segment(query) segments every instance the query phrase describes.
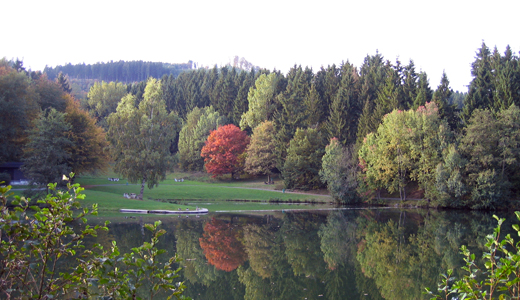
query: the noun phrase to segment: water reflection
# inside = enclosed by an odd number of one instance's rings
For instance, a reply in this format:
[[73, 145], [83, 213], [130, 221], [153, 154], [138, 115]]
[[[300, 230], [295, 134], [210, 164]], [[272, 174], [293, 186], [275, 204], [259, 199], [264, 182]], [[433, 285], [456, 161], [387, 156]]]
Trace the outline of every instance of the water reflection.
[[[163, 246], [170, 253], [177, 252], [183, 260], [182, 276], [188, 288], [186, 295], [195, 299], [426, 299], [422, 293], [425, 287], [436, 288], [440, 273], [449, 268], [457, 269], [464, 263], [458, 249], [465, 244], [480, 257], [485, 236], [491, 233], [496, 224], [491, 214], [475, 212], [412, 210], [339, 210], [341, 211], [281, 212], [268, 215], [216, 214], [201, 218], [185, 218], [165, 217], [161, 219], [167, 232]], [[133, 247], [148, 237], [142, 235], [139, 219], [112, 222], [110, 235], [100, 236], [103, 242], [108, 244], [113, 237], [123, 249]], [[501, 213], [501, 217], [512, 217]]]

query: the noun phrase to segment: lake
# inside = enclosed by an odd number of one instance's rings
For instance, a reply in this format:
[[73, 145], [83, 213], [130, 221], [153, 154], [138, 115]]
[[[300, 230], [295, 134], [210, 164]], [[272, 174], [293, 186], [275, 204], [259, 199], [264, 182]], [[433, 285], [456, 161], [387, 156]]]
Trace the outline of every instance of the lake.
[[[186, 295], [196, 299], [427, 299], [422, 293], [425, 287], [436, 289], [440, 274], [451, 268], [456, 269], [455, 276], [460, 277], [460, 268], [464, 263], [459, 251], [460, 246], [464, 245], [481, 257], [485, 238], [497, 224], [490, 213], [467, 211], [453, 211], [410, 209], [339, 209], [331, 210], [258, 212], [252, 213], [214, 213], [203, 216], [124, 216], [112, 218], [109, 233], [101, 233], [98, 239], [102, 244], [115, 240], [124, 252], [150, 238], [141, 225], [160, 219], [168, 233], [161, 238], [161, 246], [170, 253], [176, 253], [183, 258], [181, 276], [187, 287]], [[509, 229], [515, 216], [511, 213], [496, 213], [501, 217], [507, 217], [508, 221], [502, 228]]]

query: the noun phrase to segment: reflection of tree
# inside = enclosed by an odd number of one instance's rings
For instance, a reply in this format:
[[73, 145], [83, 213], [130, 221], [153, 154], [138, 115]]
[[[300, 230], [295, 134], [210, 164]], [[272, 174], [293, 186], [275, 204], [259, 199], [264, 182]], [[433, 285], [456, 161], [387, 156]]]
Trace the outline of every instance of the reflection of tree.
[[409, 289], [413, 282], [409, 272], [409, 260], [415, 254], [404, 235], [404, 227], [390, 219], [387, 223], [383, 224], [373, 222], [369, 224], [365, 238], [366, 244], [362, 243], [358, 252], [358, 259], [362, 268], [363, 273], [369, 278], [373, 278], [384, 299], [416, 299], [421, 298], [422, 289]]
[[353, 242], [355, 230], [355, 224], [347, 222], [347, 220], [341, 212], [331, 212], [327, 218], [327, 223], [321, 225], [318, 234], [321, 239], [321, 250], [324, 255], [324, 259], [327, 264], [329, 269], [334, 270], [340, 265], [343, 265], [346, 261], [347, 257], [353, 253], [352, 249], [348, 249], [354, 244]]
[[255, 224], [251, 224], [244, 227], [244, 245], [249, 258], [249, 262], [252, 269], [262, 278], [267, 278], [271, 276], [273, 271], [274, 265], [272, 264], [274, 255], [272, 251], [273, 244], [275, 243], [275, 233], [274, 228], [269, 225], [260, 226]]
[[199, 239], [200, 245], [209, 263], [213, 265], [218, 269], [229, 272], [234, 270], [246, 260], [247, 256], [244, 247], [237, 237], [239, 233], [236, 227], [223, 221], [214, 218], [204, 226], [204, 232], [203, 237]]
[[[461, 245], [467, 245], [471, 249], [478, 248], [483, 239], [482, 232], [490, 232], [493, 225], [485, 221], [486, 217], [484, 214], [452, 213], [448, 214], [444, 212], [428, 212], [425, 217], [415, 214], [408, 216], [418, 219], [420, 223], [407, 221], [408, 225], [404, 227], [404, 222], [391, 220], [379, 223], [374, 221], [369, 221], [364, 231], [364, 237], [358, 245], [358, 253], [357, 258], [360, 264], [361, 270], [365, 276], [373, 280], [382, 297], [386, 299], [417, 299], [422, 298], [421, 293], [425, 286], [436, 289], [440, 273], [444, 273], [449, 268], [457, 268], [463, 264], [462, 258], [458, 253]], [[361, 288], [358, 283], [358, 289], [363, 289], [362, 293], [369, 293], [370, 288]], [[402, 213], [402, 220], [406, 219]], [[373, 295], [369, 295], [373, 298], [378, 299]], [[477, 252], [477, 257], [482, 256]], [[460, 278], [460, 274], [454, 275]]]
[[353, 265], [349, 266], [343, 264], [339, 264], [337, 268], [333, 270], [329, 269], [324, 277], [325, 287], [325, 291], [326, 299], [334, 300], [351, 299], [360, 299], [359, 294], [354, 284], [352, 284], [355, 280], [355, 269]]
[[263, 279], [254, 271], [252, 267], [247, 268], [242, 266], [236, 270], [240, 280], [245, 286], [245, 295], [244, 299], [251, 300], [261, 300], [263, 299], [268, 300], [274, 298], [272, 292], [271, 282], [267, 279]]
[[[249, 261], [237, 269], [239, 280], [246, 286], [244, 299], [315, 299], [321, 295], [325, 296], [329, 278], [323, 273], [325, 270], [322, 253], [319, 249], [319, 242], [316, 238], [319, 225], [321, 221], [316, 215], [308, 214], [286, 214], [280, 227], [276, 221], [266, 225], [248, 225], [244, 230], [244, 238], [249, 256]], [[336, 281], [345, 282], [344, 274], [340, 273]], [[270, 259], [268, 267], [264, 269], [264, 262]], [[301, 251], [296, 250], [297, 245], [301, 245]], [[313, 248], [309, 248], [311, 242], [315, 244]], [[287, 253], [287, 244], [291, 248]], [[311, 232], [304, 231], [307, 227]], [[253, 268], [253, 264], [259, 265]], [[247, 245], [248, 241], [252, 243]]]
[[293, 269], [294, 275], [317, 275], [323, 273], [324, 269], [323, 258], [320, 246], [318, 234], [319, 223], [315, 216], [305, 214], [286, 214], [282, 228], [282, 232], [286, 248], [285, 252], [287, 258]]
[[187, 219], [178, 223], [176, 232], [177, 246], [177, 253], [183, 260], [183, 270], [186, 277], [191, 283], [195, 283], [199, 282], [207, 286], [208, 285], [216, 280], [217, 275], [217, 271], [214, 266], [208, 264], [203, 252], [200, 246], [199, 241], [203, 231], [202, 227], [203, 223], [199, 220]]

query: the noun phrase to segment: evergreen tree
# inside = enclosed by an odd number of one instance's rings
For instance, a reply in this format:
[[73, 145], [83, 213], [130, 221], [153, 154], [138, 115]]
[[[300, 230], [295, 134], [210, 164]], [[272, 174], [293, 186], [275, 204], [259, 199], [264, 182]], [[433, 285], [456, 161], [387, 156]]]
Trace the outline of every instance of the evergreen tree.
[[494, 100], [492, 109], [496, 112], [507, 109], [513, 104], [520, 105], [520, 73], [518, 61], [518, 58], [514, 56], [508, 44], [504, 56], [500, 56], [495, 47], [495, 54], [494, 52], [492, 63], [495, 76], [494, 87], [495, 85], [494, 96], [493, 94]]
[[312, 83], [310, 88], [304, 100], [305, 107], [307, 116], [305, 126], [307, 127], [318, 126], [322, 121], [324, 116], [323, 113], [323, 109], [324, 105], [314, 83]]
[[414, 100], [412, 107], [415, 111], [418, 107], [426, 105], [426, 103], [431, 101], [433, 96], [433, 92], [430, 87], [429, 85], [429, 81], [426, 73], [422, 71], [419, 75], [419, 79], [417, 89], [416, 97]]
[[312, 72], [308, 69], [302, 70], [301, 66], [291, 69], [288, 75], [288, 83], [285, 91], [277, 97], [280, 103], [280, 108], [276, 113], [274, 117], [275, 123], [275, 131], [277, 132], [276, 141], [277, 139], [276, 153], [279, 160], [278, 165], [279, 170], [283, 165], [289, 143], [297, 129], [303, 127], [306, 120], [304, 101], [310, 87], [312, 78]]
[[359, 92], [358, 91], [359, 77], [354, 66], [347, 62], [347, 63], [342, 66], [342, 75], [340, 87], [333, 102], [331, 103], [329, 116], [326, 127], [328, 134], [328, 138], [337, 138], [341, 144], [350, 144], [354, 142], [357, 129], [357, 123], [361, 108], [360, 110], [358, 99]]
[[455, 129], [459, 123], [459, 119], [456, 113], [456, 106], [455, 106], [449, 102], [453, 94], [453, 90], [451, 89], [449, 84], [449, 80], [444, 70], [440, 83], [433, 95], [432, 101], [435, 102], [439, 110], [439, 114], [441, 118], [446, 119], [451, 129]]
[[234, 102], [236, 98], [238, 90], [235, 84], [234, 78], [236, 74], [236, 69], [232, 67], [229, 71], [227, 68], [221, 68], [221, 75], [214, 89], [216, 104], [215, 102], [214, 107], [222, 116], [226, 116], [227, 120], [232, 120], [232, 116], [234, 106]]
[[493, 93], [494, 89], [493, 82], [493, 77], [491, 65], [491, 57], [489, 49], [483, 41], [481, 48], [478, 51], [475, 60], [472, 64], [472, 68], [471, 73], [473, 77], [469, 87], [469, 93], [465, 100], [463, 109], [461, 115], [462, 120], [467, 123], [472, 115], [473, 110], [489, 108], [493, 105]]
[[61, 86], [62, 90], [66, 93], [71, 93], [72, 90], [69, 81], [68, 76], [65, 75], [61, 72], [60, 72], [57, 77], [56, 82]]
[[68, 174], [72, 171], [71, 167], [67, 162], [71, 156], [68, 150], [75, 145], [66, 133], [71, 129], [71, 125], [65, 121], [65, 113], [59, 112], [52, 108], [41, 115], [36, 124], [35, 129], [31, 131], [28, 142], [24, 149], [24, 164], [22, 168], [25, 175], [33, 183], [44, 185], [49, 182], [62, 182], [62, 176]]
[[254, 77], [254, 70], [252, 75], [251, 73], [244, 71], [240, 71], [236, 77], [235, 84], [237, 88], [237, 94], [236, 98], [233, 103], [232, 119], [232, 123], [236, 125], [240, 125], [241, 115], [247, 111], [248, 107], [247, 95], [250, 87], [254, 82], [251, 81], [252, 77]]
[[382, 121], [383, 117], [387, 114], [391, 112], [395, 109], [401, 109], [400, 102], [402, 98], [399, 83], [399, 74], [393, 68], [388, 68], [386, 77], [383, 85], [377, 94], [375, 105], [375, 109], [371, 116], [371, 121], [370, 132], [376, 131], [377, 127]]
[[[409, 64], [402, 69], [402, 74], [401, 99], [397, 108], [402, 109], [408, 109], [413, 107], [415, 109], [421, 105], [416, 106], [417, 98], [419, 95], [419, 86], [421, 78], [420, 77], [421, 75], [416, 73], [414, 64], [413, 60], [410, 60]], [[421, 98], [427, 99], [427, 95], [421, 95]], [[423, 104], [429, 101], [424, 101]], [[427, 84], [427, 77], [426, 79], [426, 86]], [[431, 100], [431, 94], [430, 97]]]
[[341, 80], [343, 69], [338, 67], [334, 64], [331, 66], [329, 66], [325, 69], [322, 67], [316, 75], [315, 84], [317, 90], [324, 105], [322, 113], [323, 117], [326, 118], [329, 112], [329, 108], [332, 104], [340, 87]]
[[379, 92], [384, 85], [387, 72], [389, 68], [389, 64], [385, 64], [384, 57], [377, 52], [375, 55], [366, 57], [363, 64], [360, 69], [360, 89], [359, 102], [362, 106], [362, 110], [358, 125], [357, 138], [358, 145], [359, 143], [360, 145], [369, 132], [375, 132], [376, 129], [381, 120], [378, 120], [375, 124], [373, 121], [373, 115], [375, 111], [377, 97]]

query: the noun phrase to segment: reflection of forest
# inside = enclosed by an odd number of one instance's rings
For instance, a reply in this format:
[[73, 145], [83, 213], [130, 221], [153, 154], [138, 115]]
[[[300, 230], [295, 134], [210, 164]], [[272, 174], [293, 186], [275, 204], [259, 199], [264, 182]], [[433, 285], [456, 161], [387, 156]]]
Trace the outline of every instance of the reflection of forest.
[[[183, 260], [181, 273], [187, 287], [186, 295], [198, 299], [426, 299], [422, 293], [425, 287], [436, 288], [440, 273], [447, 269], [460, 267], [463, 262], [459, 251], [460, 245], [466, 245], [480, 257], [485, 236], [491, 233], [496, 224], [488, 213], [473, 212], [370, 210], [342, 210], [329, 212], [286, 213], [274, 216], [218, 215], [213, 218], [192, 219], [176, 219], [163, 224], [168, 233], [162, 244], [170, 253], [176, 252]], [[107, 245], [112, 238], [123, 239], [117, 243], [127, 249], [147, 238], [142, 235], [139, 222], [112, 225], [111, 235], [101, 237]]]

